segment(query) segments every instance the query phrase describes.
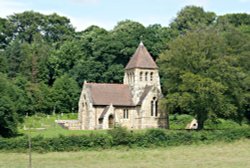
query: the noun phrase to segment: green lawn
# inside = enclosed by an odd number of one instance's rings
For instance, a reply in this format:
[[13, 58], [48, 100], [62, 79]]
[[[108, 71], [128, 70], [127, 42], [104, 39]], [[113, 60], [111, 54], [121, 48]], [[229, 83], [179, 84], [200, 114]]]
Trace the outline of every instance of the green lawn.
[[[68, 130], [64, 129], [55, 123], [55, 120], [59, 119], [62, 120], [73, 119], [77, 119], [77, 113], [69, 113], [71, 114], [58, 115], [60, 114], [47, 116], [43, 114], [40, 114], [29, 117], [26, 117], [23, 124], [19, 126], [19, 132], [25, 134], [31, 133], [32, 136], [42, 135], [45, 137], [54, 137], [60, 135], [78, 135], [94, 133], [106, 133], [106, 131], [104, 130], [96, 130], [92, 131], [86, 130]], [[217, 123], [218, 124], [214, 124], [210, 121], [206, 122], [205, 128], [212, 129], [231, 129], [243, 127], [248, 127], [250, 126], [246, 124], [240, 125], [235, 122], [228, 120], [219, 119]], [[188, 123], [192, 121], [193, 117], [188, 115], [171, 115], [170, 118], [170, 128], [173, 129], [184, 129]], [[34, 128], [30, 131], [28, 130], [24, 130], [24, 127], [29, 128]], [[44, 130], [37, 130], [36, 128], [44, 128]], [[145, 131], [143, 130], [137, 130], [140, 131]]]
[[[85, 167], [90, 168], [246, 168], [250, 167], [250, 140], [242, 140], [232, 143], [218, 143], [207, 145], [195, 145], [166, 148], [146, 149], [131, 149], [127, 150], [123, 148], [122, 150], [113, 149], [111, 150], [91, 151], [50, 153], [41, 154], [35, 153], [32, 155], [34, 168], [81, 168]], [[26, 168], [28, 164], [28, 154], [22, 153], [0, 153], [0, 168]]]
[[[55, 123], [55, 120], [59, 119], [61, 120], [65, 120], [70, 119], [68, 120], [77, 119], [77, 113], [72, 113], [74, 114], [64, 114], [63, 116], [61, 115], [55, 115], [45, 116], [40, 114], [35, 116], [35, 115], [31, 117], [26, 117], [23, 124], [21, 126], [20, 124], [19, 131], [20, 133], [27, 134], [31, 133], [31, 137], [32, 135], [34, 137], [38, 135], [42, 135], [45, 137], [54, 137], [60, 135], [76, 135], [89, 134], [93, 132], [96, 133], [102, 133], [107, 131], [101, 130], [96, 131], [84, 130], [67, 130], [62, 128], [62, 127]], [[26, 127], [27, 128], [32, 128], [31, 130], [27, 130], [23, 129]], [[45, 130], [39, 130], [39, 128], [43, 128]]]

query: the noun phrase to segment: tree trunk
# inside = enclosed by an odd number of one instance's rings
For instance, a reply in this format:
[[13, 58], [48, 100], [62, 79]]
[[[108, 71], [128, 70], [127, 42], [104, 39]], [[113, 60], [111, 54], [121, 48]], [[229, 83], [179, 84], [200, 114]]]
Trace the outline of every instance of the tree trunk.
[[198, 114], [197, 116], [198, 130], [202, 130], [204, 127], [204, 123], [207, 117], [206, 118], [206, 114]]
[[197, 123], [198, 121], [198, 130], [202, 130], [204, 127], [204, 121], [202, 119], [198, 119]]

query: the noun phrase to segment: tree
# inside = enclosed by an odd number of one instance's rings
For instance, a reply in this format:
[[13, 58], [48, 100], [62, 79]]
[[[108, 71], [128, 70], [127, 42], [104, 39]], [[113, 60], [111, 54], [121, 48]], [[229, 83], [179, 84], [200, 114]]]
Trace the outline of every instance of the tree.
[[[81, 44], [79, 40], [69, 40], [71, 41], [66, 41], [61, 45], [59, 49], [56, 49], [52, 51], [50, 60], [49, 61], [49, 66], [54, 69], [55, 73], [54, 75], [56, 76], [60, 76], [64, 74], [64, 73], [68, 73], [77, 63], [79, 61], [85, 58], [85, 53], [81, 48]], [[53, 66], [55, 67], [52, 67]]]
[[121, 64], [124, 66], [127, 64], [130, 58], [134, 52], [136, 48], [141, 40], [142, 36], [146, 33], [146, 28], [141, 24], [140, 23], [129, 20], [125, 20], [125, 21], [118, 22], [118, 23], [111, 32], [111, 35], [113, 42], [112, 44], [116, 46], [118, 52], [116, 56], [115, 61], [117, 64]]
[[[220, 117], [229, 118], [237, 120], [240, 115], [240, 105], [233, 97], [235, 90], [240, 91], [244, 93], [244, 89], [242, 89], [242, 83], [245, 75], [243, 71], [230, 63], [231, 57], [227, 55], [227, 45], [223, 36], [215, 28], [207, 28], [207, 29], [188, 32], [183, 36], [179, 37], [169, 44], [169, 50], [167, 50], [161, 55], [159, 60], [160, 68], [163, 79], [163, 90], [166, 95], [167, 105], [171, 113], [175, 112], [195, 114], [198, 120], [199, 125], [199, 129], [202, 129], [204, 121], [209, 117], [215, 118]], [[244, 102], [244, 99], [239, 99], [239, 102]], [[238, 78], [240, 74], [243, 78]]]
[[246, 13], [236, 13], [234, 14], [226, 14], [218, 17], [217, 22], [218, 24], [222, 24], [227, 23], [231, 24], [236, 27], [244, 25], [250, 25], [250, 15]]
[[6, 78], [6, 76], [1, 73], [0, 74], [0, 118], [0, 136], [6, 137], [15, 136], [13, 135], [17, 134], [18, 116], [16, 112], [17, 108], [15, 105], [16, 99], [16, 89], [14, 85]]
[[51, 114], [53, 107], [51, 96], [51, 88], [50, 88], [45, 84], [41, 82], [39, 83], [33, 83], [29, 81], [24, 77], [20, 75], [16, 77], [13, 81], [13, 82], [17, 88], [18, 86], [19, 92], [19, 99], [17, 104], [18, 108], [17, 112], [18, 114], [23, 116], [28, 115], [26, 114], [31, 115], [39, 113]]
[[116, 83], [122, 83], [123, 81], [124, 71], [124, 67], [122, 65], [118, 64], [113, 64], [115, 65], [111, 65], [108, 69], [103, 75], [104, 80], [105, 82]]
[[205, 77], [188, 72], [181, 76], [182, 81], [178, 88], [179, 90], [179, 96], [177, 97], [180, 108], [191, 114], [195, 115], [197, 117], [198, 125], [198, 129], [204, 129], [204, 122], [210, 117], [216, 118], [220, 116], [228, 117], [236, 112], [236, 107], [227, 100], [224, 94], [227, 88], [220, 83], [215, 81], [210, 78]]
[[8, 29], [9, 29], [11, 33], [9, 35], [12, 40], [19, 38], [22, 42], [26, 42], [31, 43], [34, 39], [34, 35], [39, 34], [45, 38], [47, 42], [55, 42], [63, 40], [68, 36], [72, 36], [74, 33], [74, 29], [70, 23], [70, 20], [65, 17], [62, 17], [56, 14], [48, 15], [44, 15], [40, 13], [32, 11], [25, 11], [25, 12], [12, 15], [8, 16], [8, 23], [6, 27]]
[[77, 105], [79, 97], [80, 90], [78, 86], [76, 81], [75, 81], [66, 74], [62, 76], [55, 81], [52, 88], [52, 96], [53, 104], [55, 112], [59, 113], [60, 112], [66, 113], [70, 112], [74, 112], [75, 109], [77, 109]]
[[194, 29], [201, 26], [206, 26], [210, 25], [215, 21], [216, 15], [215, 13], [211, 12], [206, 12], [202, 9], [204, 8], [193, 6], [186, 6], [178, 13], [176, 18], [174, 20], [170, 25], [171, 29], [175, 29], [182, 33], [186, 32], [186, 31]]
[[8, 66], [7, 63], [7, 59], [3, 51], [0, 51], [0, 72], [5, 73], [7, 73]]
[[27, 79], [33, 83], [35, 83], [43, 81], [47, 83], [48, 79], [48, 70], [47, 63], [49, 59], [49, 55], [51, 48], [42, 38], [39, 34], [35, 35], [34, 34], [34, 39], [31, 44], [27, 43], [23, 43], [22, 48], [22, 55], [25, 57], [23, 61], [20, 65], [20, 72], [23, 76], [27, 77]]
[[146, 28], [146, 33], [142, 35], [142, 40], [145, 45], [148, 49], [151, 55], [154, 59], [158, 58], [158, 57], [163, 51], [167, 49], [167, 45], [166, 45], [170, 40], [176, 36], [176, 35], [173, 30], [167, 27], [162, 27], [162, 26], [158, 24], [153, 24], [155, 25], [150, 25], [147, 27]]
[[70, 72], [70, 73], [75, 80], [77, 81], [80, 88], [85, 80], [89, 82], [103, 82], [104, 80], [103, 73], [105, 73], [105, 68], [101, 62], [94, 61], [92, 60], [82, 61], [80, 60], [73, 68]]
[[75, 30], [70, 22], [70, 19], [67, 18], [63, 16], [59, 16], [58, 14], [54, 13], [53, 14], [44, 16], [46, 21], [44, 28], [42, 31], [42, 33], [46, 33], [44, 35], [46, 40], [49, 42], [57, 42], [64, 41], [73, 37], [75, 33]]
[[16, 77], [20, 72], [20, 68], [21, 64], [25, 59], [26, 55], [23, 52], [23, 45], [24, 44], [20, 43], [19, 39], [15, 39], [17, 40], [12, 41], [6, 48], [3, 54], [6, 59], [7, 59], [8, 67], [8, 76], [11, 77]]
[[8, 20], [3, 18], [0, 18], [0, 49], [4, 49], [9, 43], [9, 41], [8, 37], [10, 32], [7, 27]]

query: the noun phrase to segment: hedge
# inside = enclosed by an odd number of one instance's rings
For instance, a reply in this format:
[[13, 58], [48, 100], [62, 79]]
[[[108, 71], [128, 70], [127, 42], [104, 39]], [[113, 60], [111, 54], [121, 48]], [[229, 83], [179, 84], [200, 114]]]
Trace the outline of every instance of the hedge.
[[[32, 151], [43, 152], [67, 151], [94, 150], [114, 148], [120, 146], [124, 146], [132, 148], [135, 147], [142, 147], [146, 148], [159, 146], [160, 147], [174, 146], [194, 144], [207, 143], [211, 143], [217, 141], [224, 141], [229, 142], [240, 139], [245, 138], [250, 139], [250, 128], [235, 129], [229, 130], [207, 130], [199, 131], [175, 130], [175, 131], [160, 129], [150, 129], [144, 132], [133, 132], [129, 131], [124, 128], [119, 127], [108, 131], [108, 133], [99, 134], [95, 134], [75, 136], [61, 136], [50, 138], [45, 138], [42, 136], [33, 137], [31, 140], [32, 142]], [[21, 136], [23, 137], [11, 138], [0, 138], [0, 150], [20, 152], [26, 152], [28, 148], [28, 136]]]

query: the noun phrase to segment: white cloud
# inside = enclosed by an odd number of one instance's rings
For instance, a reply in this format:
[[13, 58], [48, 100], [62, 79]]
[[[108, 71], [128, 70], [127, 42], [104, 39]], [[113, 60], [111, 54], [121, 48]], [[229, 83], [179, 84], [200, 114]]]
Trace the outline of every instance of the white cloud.
[[11, 15], [15, 13], [19, 13], [24, 11], [27, 10], [26, 5], [25, 5], [22, 3], [14, 1], [8, 1], [0, 0], [0, 5], [1, 3], [0, 10], [0, 17], [5, 17], [9, 15]]
[[77, 17], [65, 16], [69, 18], [70, 18], [72, 25], [77, 29], [75, 30], [79, 31], [83, 30], [92, 25], [94, 25], [104, 28], [108, 30], [111, 30], [114, 26], [116, 23], [111, 22], [107, 21], [95, 20], [97, 19], [83, 17], [79, 18]]
[[[45, 10], [39, 10], [33, 9], [34, 11], [39, 12], [43, 14], [49, 14], [56, 13], [59, 15], [64, 16], [70, 19], [72, 24], [76, 29], [78, 31], [79, 31], [83, 30], [92, 25], [96, 25], [104, 28], [109, 30], [113, 28], [114, 25], [115, 24], [110, 22], [97, 20], [91, 18], [77, 17], [71, 16], [59, 11]], [[10, 1], [0, 0], [0, 5], [1, 3], [0, 10], [0, 17], [4, 18], [15, 13], [20, 13], [29, 10], [33, 10], [29, 8], [30, 4], [25, 4], [20, 2], [14, 1]], [[98, 0], [70, 0], [73, 1], [84, 3], [96, 3], [100, 1]]]
[[193, 5], [197, 6], [206, 7], [209, 5], [209, 0], [182, 0], [182, 4], [185, 5]]
[[154, 15], [156, 16], [151, 15], [153, 16], [139, 17], [135, 18], [131, 18], [131, 20], [136, 21], [142, 24], [147, 27], [148, 26], [154, 24], [161, 24], [163, 26], [168, 26], [171, 21], [172, 18], [169, 16], [160, 16]]

